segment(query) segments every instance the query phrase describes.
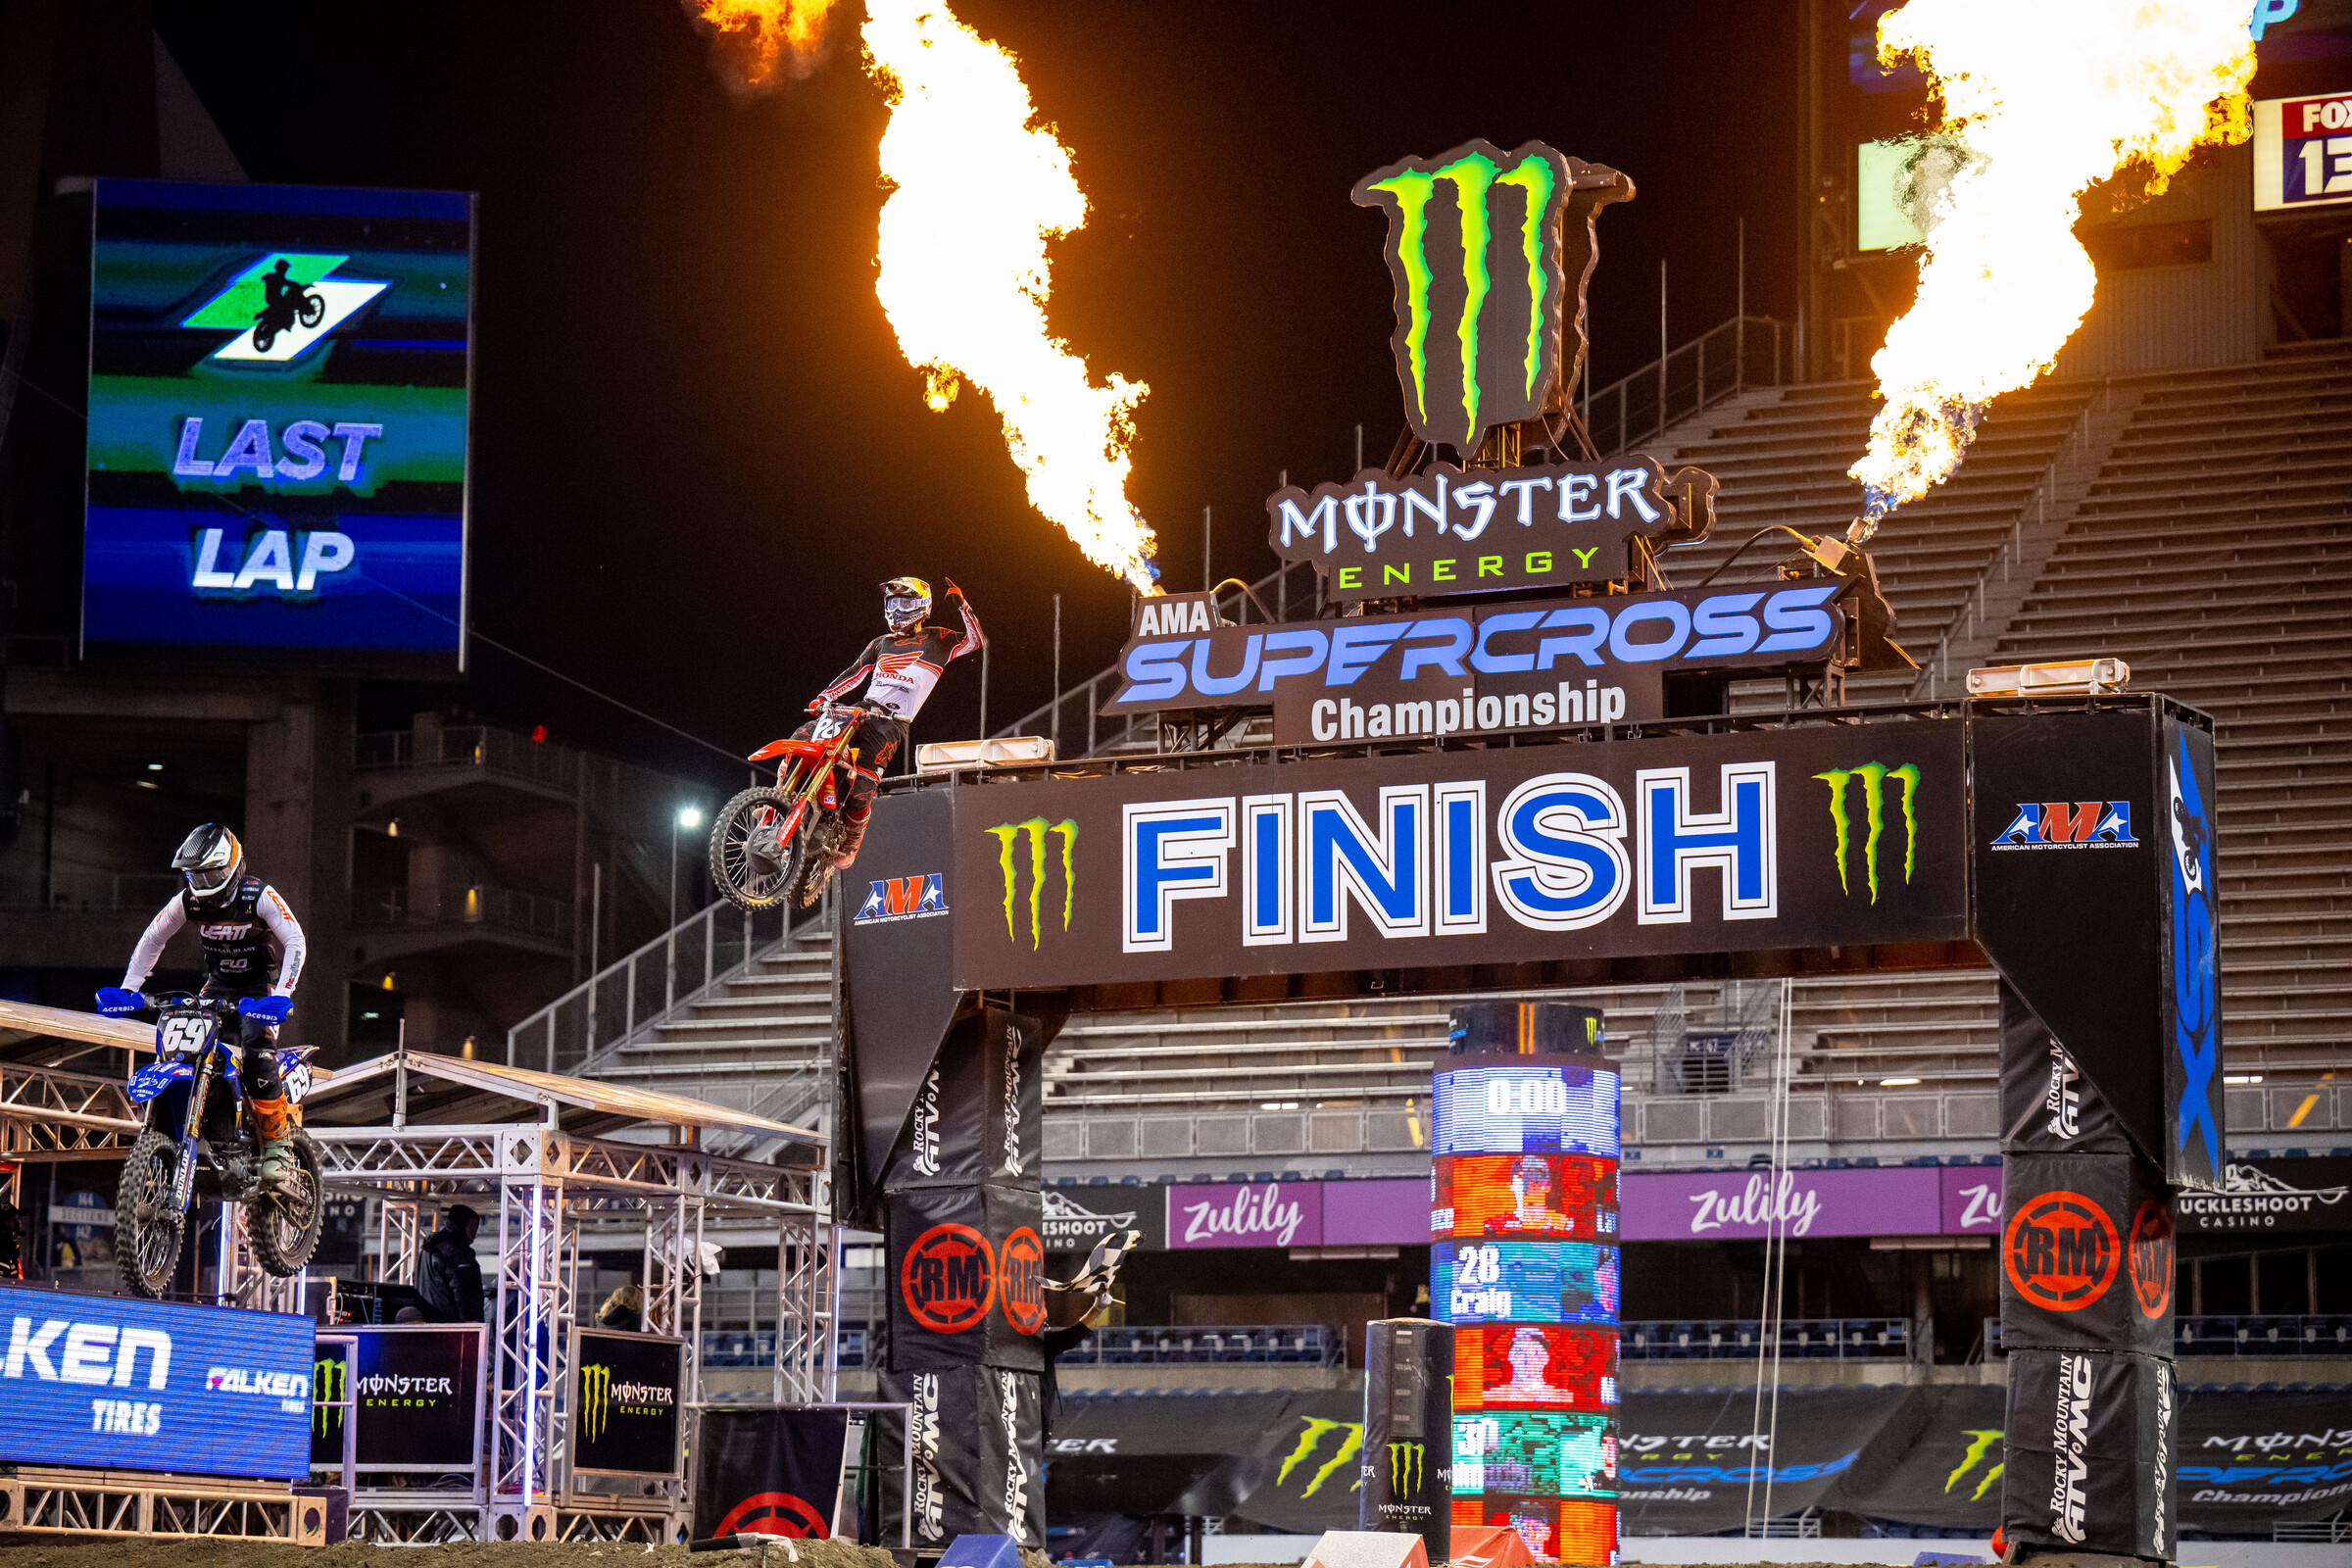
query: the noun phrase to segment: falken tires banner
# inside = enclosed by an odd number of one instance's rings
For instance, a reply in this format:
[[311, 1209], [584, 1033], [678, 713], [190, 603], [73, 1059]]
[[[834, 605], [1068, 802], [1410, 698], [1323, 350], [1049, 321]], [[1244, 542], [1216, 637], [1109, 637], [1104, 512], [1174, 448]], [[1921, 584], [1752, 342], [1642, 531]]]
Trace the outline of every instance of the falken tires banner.
[[2172, 1559], [2179, 1526], [2175, 1489], [2179, 1459], [2172, 1441], [2179, 1405], [2171, 1362], [2143, 1355], [2093, 1351], [2028, 1350], [2010, 1352], [2002, 1526], [2011, 1546]]
[[954, 791], [955, 982], [967, 991], [1323, 971], [1952, 942], [1968, 931], [1962, 724], [1898, 720], [1889, 723], [1288, 762], [1276, 766], [979, 780]]
[[575, 1330], [571, 1446], [572, 1470], [586, 1475], [675, 1476], [683, 1458], [680, 1419], [685, 1343], [677, 1339], [584, 1328]]
[[840, 1409], [718, 1408], [701, 1412], [694, 1485], [694, 1537], [705, 1540], [724, 1535], [760, 1534], [817, 1539], [830, 1538], [840, 1499], [849, 1431], [849, 1412]]
[[315, 1322], [305, 1317], [225, 1308], [69, 1295], [0, 1285], [0, 1461], [249, 1477], [302, 1478], [310, 1464]]

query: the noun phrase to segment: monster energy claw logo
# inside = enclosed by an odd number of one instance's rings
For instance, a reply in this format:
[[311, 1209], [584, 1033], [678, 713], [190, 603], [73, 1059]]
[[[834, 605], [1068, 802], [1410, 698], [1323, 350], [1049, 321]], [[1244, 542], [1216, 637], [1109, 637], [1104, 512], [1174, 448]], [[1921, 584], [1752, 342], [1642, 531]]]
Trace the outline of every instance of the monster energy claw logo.
[[1041, 944], [1044, 925], [1043, 897], [1048, 879], [1047, 836], [1058, 838], [1062, 889], [1060, 905], [1060, 929], [1067, 933], [1072, 919], [1075, 882], [1074, 843], [1080, 829], [1072, 818], [1051, 824], [1042, 816], [1018, 823], [1001, 824], [985, 830], [1000, 842], [999, 861], [1004, 883], [1004, 903], [1008, 940], [1017, 945], [1016, 899], [1019, 880], [1014, 858], [1016, 840], [1027, 839], [1029, 881], [1027, 900], [1028, 929], [1034, 952]]
[[1901, 877], [1907, 887], [1915, 870], [1917, 832], [1915, 798], [1923, 775], [1915, 763], [1906, 763], [1891, 767], [1873, 761], [1851, 768], [1835, 768], [1813, 775], [1830, 785], [1830, 811], [1836, 833], [1836, 850], [1841, 889], [1850, 895], [1849, 849], [1851, 826], [1847, 806], [1847, 783], [1853, 779], [1861, 779], [1866, 830], [1862, 857], [1872, 905], [1881, 897], [1880, 847], [1886, 824], [1886, 783], [1891, 778], [1901, 784], [1900, 805], [1905, 836]]
[[349, 1369], [345, 1356], [337, 1354], [316, 1358], [314, 1364], [314, 1432], [340, 1431], [344, 1414], [342, 1402], [346, 1396], [345, 1387]]
[[[2004, 1436], [2004, 1430], [1969, 1429], [1964, 1434], [1971, 1440], [1960, 1463], [1947, 1478], [1943, 1491], [1947, 1495], [1984, 1460]], [[1980, 1478], [1971, 1496], [1973, 1500], [1982, 1499], [1992, 1486], [2005, 1473], [2005, 1459], [1995, 1459]]]
[[1392, 1496], [1408, 1496], [1420, 1489], [1425, 1479], [1426, 1446], [1420, 1443], [1391, 1442], [1386, 1446], [1389, 1465], [1389, 1486]]
[[610, 1366], [589, 1364], [582, 1367], [583, 1434], [591, 1441], [601, 1438], [609, 1423], [612, 1372]]
[[[1508, 154], [1479, 139], [1433, 160], [1409, 159], [1365, 176], [1351, 193], [1357, 205], [1383, 208], [1389, 216], [1388, 259], [1396, 294], [1396, 360], [1415, 433], [1471, 452], [1488, 426], [1535, 417], [1557, 377], [1561, 301], [1565, 282], [1561, 262], [1560, 214], [1570, 182], [1567, 161], [1550, 147], [1533, 141]], [[1432, 257], [1449, 257], [1452, 245], [1430, 243], [1441, 184], [1447, 186], [1458, 222], [1459, 276], [1441, 275]], [[1458, 381], [1458, 411], [1446, 400]]]
[[[1313, 1470], [1299, 1496], [1313, 1496], [1328, 1480], [1361, 1450], [1363, 1444], [1362, 1423], [1348, 1423], [1325, 1418], [1301, 1417], [1303, 1428], [1295, 1446], [1279, 1467], [1276, 1480], [1277, 1488], [1287, 1484], [1295, 1470], [1302, 1470], [1304, 1463], [1315, 1456], [1326, 1434], [1335, 1434], [1338, 1440], [1337, 1451]], [[1360, 1476], [1350, 1491], [1360, 1489]]]

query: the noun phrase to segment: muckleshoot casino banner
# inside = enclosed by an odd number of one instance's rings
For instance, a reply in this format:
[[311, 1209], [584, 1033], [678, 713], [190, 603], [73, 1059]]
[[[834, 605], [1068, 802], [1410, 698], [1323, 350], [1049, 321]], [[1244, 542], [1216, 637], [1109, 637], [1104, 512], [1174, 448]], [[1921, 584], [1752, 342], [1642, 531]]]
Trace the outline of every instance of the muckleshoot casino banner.
[[82, 625], [84, 650], [205, 651], [233, 658], [303, 649], [359, 671], [444, 671], [464, 666], [472, 198], [466, 194], [100, 179], [95, 193]]

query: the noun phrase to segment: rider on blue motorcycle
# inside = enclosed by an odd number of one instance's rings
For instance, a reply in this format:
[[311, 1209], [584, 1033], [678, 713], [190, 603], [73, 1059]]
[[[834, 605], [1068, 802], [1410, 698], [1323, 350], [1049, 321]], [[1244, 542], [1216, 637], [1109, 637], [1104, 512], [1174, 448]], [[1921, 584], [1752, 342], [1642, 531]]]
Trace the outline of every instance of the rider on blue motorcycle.
[[[140, 991], [173, 935], [193, 923], [201, 940], [206, 995], [239, 998], [239, 1077], [264, 1147], [259, 1178], [265, 1188], [274, 1187], [295, 1161], [291, 1110], [270, 1042], [288, 1014], [307, 953], [304, 933], [282, 896], [258, 877], [246, 874], [241, 845], [234, 834], [218, 824], [205, 824], [190, 834], [173, 857], [172, 867], [183, 874], [187, 886], [158, 912], [138, 942], [120, 987], [104, 987], [97, 994], [98, 1011], [111, 1016], [127, 1015], [149, 1004]], [[274, 979], [267, 972], [273, 941], [277, 951]]]

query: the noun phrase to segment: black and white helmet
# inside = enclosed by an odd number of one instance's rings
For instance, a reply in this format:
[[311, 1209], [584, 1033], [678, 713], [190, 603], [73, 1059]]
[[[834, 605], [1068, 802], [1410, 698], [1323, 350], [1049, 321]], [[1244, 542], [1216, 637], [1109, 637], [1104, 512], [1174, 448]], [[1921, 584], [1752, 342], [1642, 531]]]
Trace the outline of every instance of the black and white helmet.
[[243, 870], [243, 853], [237, 837], [222, 825], [208, 823], [192, 831], [172, 858], [172, 868], [184, 874], [191, 897], [199, 903], [215, 902], [227, 896], [237, 885]]
[[932, 599], [929, 584], [922, 579], [908, 576], [890, 579], [881, 584], [885, 599], [886, 621], [893, 631], [904, 631], [923, 623], [931, 611]]

